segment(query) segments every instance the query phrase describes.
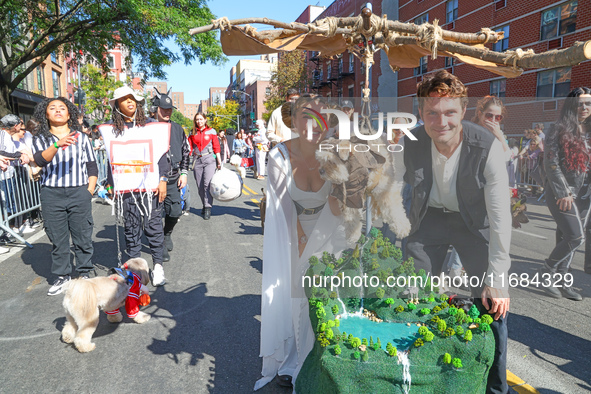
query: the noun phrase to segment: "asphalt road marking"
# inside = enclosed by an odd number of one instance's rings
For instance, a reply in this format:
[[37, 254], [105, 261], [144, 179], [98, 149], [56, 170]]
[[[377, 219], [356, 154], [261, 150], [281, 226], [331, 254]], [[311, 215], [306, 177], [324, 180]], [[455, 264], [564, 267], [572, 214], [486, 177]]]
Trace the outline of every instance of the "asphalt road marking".
[[520, 378], [508, 370], [507, 371], [507, 380], [508, 384], [512, 389], [521, 394], [540, 394], [538, 390], [537, 390]]
[[256, 199], [252, 198], [251, 201], [258, 205], [260, 202]]
[[250, 195], [250, 192], [249, 194], [246, 190], [245, 191], [243, 187], [242, 192], [242, 193], [246, 195]]
[[522, 234], [531, 236], [537, 238], [545, 240], [547, 240], [547, 237], [546, 237], [531, 233], [521, 230], [513, 229], [513, 232], [517, 232]]
[[254, 191], [246, 185], [244, 185], [242, 186], [252, 194], [257, 195], [258, 193]]
[[[0, 256], [0, 263], [8, 259], [14, 255], [18, 253], [27, 246], [23, 244], [19, 244], [15, 245], [8, 246], [6, 247], [10, 247], [10, 252], [4, 254]], [[44, 236], [45, 232], [43, 228], [37, 230], [39, 231], [28, 238], [26, 238], [26, 241], [33, 245], [36, 241]]]

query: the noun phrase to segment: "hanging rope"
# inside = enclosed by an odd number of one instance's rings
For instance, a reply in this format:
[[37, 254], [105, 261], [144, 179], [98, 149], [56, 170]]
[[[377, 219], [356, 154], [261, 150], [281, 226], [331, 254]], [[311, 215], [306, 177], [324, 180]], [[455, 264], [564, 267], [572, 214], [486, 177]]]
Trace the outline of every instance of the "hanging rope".
[[434, 19], [433, 24], [426, 23], [421, 24], [416, 35], [418, 39], [418, 45], [430, 51], [433, 60], [437, 59], [437, 54], [438, 44], [442, 37], [443, 30], [438, 24], [438, 20]]
[[218, 29], [221, 31], [225, 31], [229, 32], [232, 26], [230, 20], [226, 17], [225, 16], [215, 20], [211, 20], [212, 23], [214, 27], [214, 29]]
[[497, 32], [489, 28], [482, 28], [479, 33], [480, 34], [484, 34], [486, 38], [484, 42], [482, 43], [485, 44], [491, 42], [496, 43], [497, 41], [497, 36], [498, 36]]

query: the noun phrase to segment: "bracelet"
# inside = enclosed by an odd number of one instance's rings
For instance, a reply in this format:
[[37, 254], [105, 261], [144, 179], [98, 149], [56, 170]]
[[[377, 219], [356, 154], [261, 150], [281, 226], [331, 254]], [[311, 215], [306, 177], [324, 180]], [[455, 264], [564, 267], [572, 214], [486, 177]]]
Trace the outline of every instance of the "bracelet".
[[181, 175], [188, 175], [188, 171], [186, 170], [181, 170]]
[[160, 179], [161, 182], [168, 182], [168, 177], [164, 176], [161, 176]]
[[105, 189], [108, 191], [111, 191], [112, 190], [112, 186], [108, 185]]
[[59, 149], [59, 144], [58, 146], [57, 142], [54, 142], [53, 146], [57, 149]]

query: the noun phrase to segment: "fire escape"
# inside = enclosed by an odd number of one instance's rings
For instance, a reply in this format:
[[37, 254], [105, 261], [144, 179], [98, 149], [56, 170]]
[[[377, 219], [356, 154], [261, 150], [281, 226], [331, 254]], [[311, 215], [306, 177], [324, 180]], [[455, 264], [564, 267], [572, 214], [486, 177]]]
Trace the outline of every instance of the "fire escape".
[[330, 61], [326, 67], [326, 74], [324, 71], [324, 65], [326, 62], [318, 54], [318, 52], [314, 52], [310, 59], [315, 65], [312, 75], [312, 83], [311, 90], [319, 94], [322, 92], [329, 93], [322, 89], [328, 87], [332, 97], [339, 97], [343, 96], [343, 89], [344, 79], [348, 77], [354, 77], [354, 68], [348, 64], [344, 64], [344, 59], [342, 55]]

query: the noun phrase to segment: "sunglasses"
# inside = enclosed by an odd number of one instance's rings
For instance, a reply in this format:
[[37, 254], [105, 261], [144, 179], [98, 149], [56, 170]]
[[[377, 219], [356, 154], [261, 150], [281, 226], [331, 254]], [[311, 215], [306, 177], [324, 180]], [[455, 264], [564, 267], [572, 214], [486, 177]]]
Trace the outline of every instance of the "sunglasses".
[[583, 106], [590, 107], [591, 107], [591, 101], [579, 101], [578, 106], [580, 108], [585, 107]]
[[493, 120], [497, 122], [498, 122], [502, 121], [503, 117], [503, 115], [495, 115], [491, 113], [485, 113], [484, 115], [486, 119]]

